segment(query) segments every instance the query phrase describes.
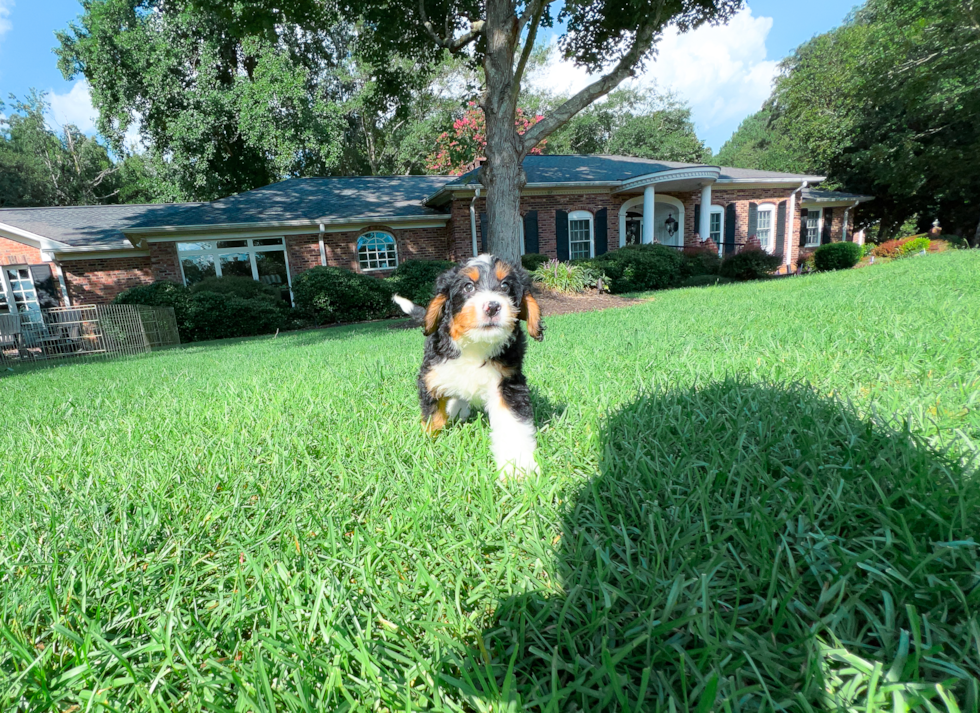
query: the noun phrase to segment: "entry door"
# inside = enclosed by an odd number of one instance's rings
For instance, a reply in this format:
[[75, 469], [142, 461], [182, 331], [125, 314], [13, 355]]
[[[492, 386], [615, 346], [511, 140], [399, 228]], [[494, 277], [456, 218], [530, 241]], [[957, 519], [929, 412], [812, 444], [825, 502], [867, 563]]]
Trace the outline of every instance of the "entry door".
[[655, 215], [654, 232], [655, 238], [660, 244], [675, 246], [683, 245], [679, 212], [674, 205], [657, 202], [655, 206]]

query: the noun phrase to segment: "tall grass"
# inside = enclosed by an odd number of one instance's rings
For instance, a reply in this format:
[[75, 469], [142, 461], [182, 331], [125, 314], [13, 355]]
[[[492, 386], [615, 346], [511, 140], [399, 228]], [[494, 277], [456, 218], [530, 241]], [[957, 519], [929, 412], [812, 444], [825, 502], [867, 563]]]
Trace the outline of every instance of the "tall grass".
[[379, 324], [188, 347], [138, 359], [13, 373], [0, 384], [0, 710], [666, 710], [976, 710], [980, 660], [977, 539], [980, 502], [972, 467], [979, 435], [980, 256], [961, 251], [834, 274], [666, 293], [629, 309], [552, 318], [544, 344], [530, 346], [528, 368], [540, 430], [541, 477], [500, 486], [492, 470], [486, 419], [474, 418], [430, 442], [419, 429], [414, 385], [422, 336]]

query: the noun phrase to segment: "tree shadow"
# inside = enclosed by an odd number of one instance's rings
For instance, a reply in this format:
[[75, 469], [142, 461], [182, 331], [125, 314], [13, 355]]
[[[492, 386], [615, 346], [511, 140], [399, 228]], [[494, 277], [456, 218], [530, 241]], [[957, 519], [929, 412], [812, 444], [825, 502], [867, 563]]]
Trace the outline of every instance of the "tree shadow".
[[637, 398], [607, 420], [600, 474], [581, 486], [564, 515], [552, 570], [558, 579], [553, 591], [532, 591], [500, 601], [489, 623], [447, 671], [442, 683], [465, 695], [476, 710], [582, 711], [713, 710], [800, 710], [916, 706], [926, 699], [944, 710], [943, 695], [957, 698], [964, 710], [976, 710], [980, 668], [980, 580], [976, 539], [980, 531], [980, 493], [971, 465], [934, 450], [913, 433], [870, 420], [838, 400], [821, 397], [806, 387], [756, 384], [731, 379], [700, 390], [678, 389]]

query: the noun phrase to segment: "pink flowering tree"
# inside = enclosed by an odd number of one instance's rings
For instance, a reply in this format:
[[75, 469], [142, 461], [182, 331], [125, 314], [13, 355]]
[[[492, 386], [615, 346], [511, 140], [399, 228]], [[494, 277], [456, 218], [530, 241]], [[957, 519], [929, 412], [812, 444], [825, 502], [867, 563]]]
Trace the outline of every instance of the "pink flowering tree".
[[[443, 132], [437, 139], [435, 151], [428, 157], [427, 167], [434, 172], [452, 175], [461, 175], [474, 166], [475, 162], [484, 158], [486, 154], [487, 135], [485, 115], [476, 102], [470, 102], [464, 115], [454, 122], [452, 131]], [[542, 115], [531, 114], [517, 107], [515, 123], [518, 135], [523, 135], [533, 126], [543, 119]], [[541, 154], [547, 142], [543, 140], [527, 152], [530, 154]]]

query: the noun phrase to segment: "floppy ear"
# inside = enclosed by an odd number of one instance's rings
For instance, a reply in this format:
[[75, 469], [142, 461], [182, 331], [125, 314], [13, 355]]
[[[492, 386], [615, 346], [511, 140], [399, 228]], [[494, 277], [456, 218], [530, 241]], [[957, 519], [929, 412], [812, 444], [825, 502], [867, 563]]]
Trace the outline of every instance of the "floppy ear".
[[525, 289], [520, 305], [519, 315], [519, 319], [526, 321], [529, 335], [538, 342], [543, 340], [544, 325], [541, 319], [540, 307], [535, 299], [531, 294], [529, 290]]
[[457, 266], [439, 275], [435, 287], [436, 293], [426, 309], [423, 321], [423, 332], [427, 337], [437, 330], [444, 308], [448, 300], [451, 286], [459, 270]]

